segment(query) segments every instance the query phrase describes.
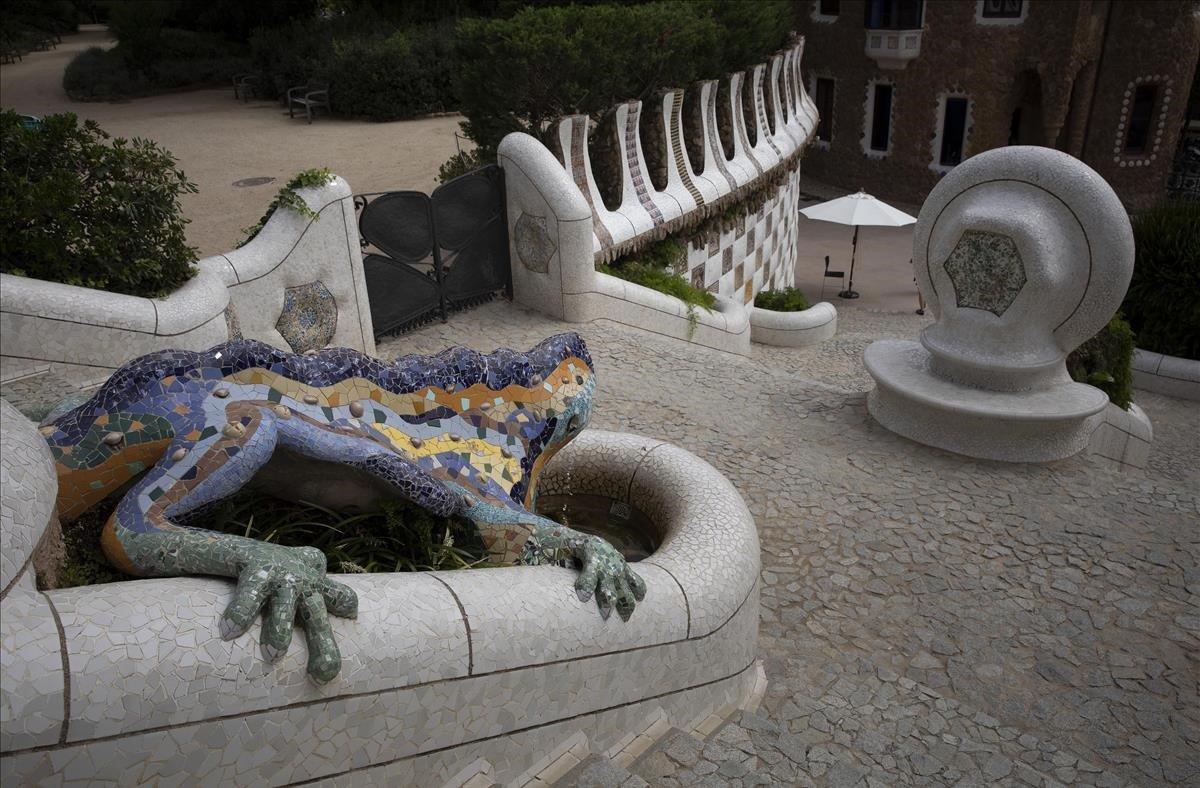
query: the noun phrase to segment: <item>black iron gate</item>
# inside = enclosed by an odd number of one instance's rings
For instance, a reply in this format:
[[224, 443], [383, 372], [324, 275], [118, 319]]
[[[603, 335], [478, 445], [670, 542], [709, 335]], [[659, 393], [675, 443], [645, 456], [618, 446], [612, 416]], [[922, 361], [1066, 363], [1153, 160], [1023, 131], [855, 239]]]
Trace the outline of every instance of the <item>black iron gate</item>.
[[446, 182], [429, 195], [415, 190], [355, 195], [370, 308], [376, 336], [400, 333], [435, 318], [447, 319], [450, 312], [489, 300], [501, 290], [511, 297], [511, 277], [504, 200], [503, 171], [494, 164]]

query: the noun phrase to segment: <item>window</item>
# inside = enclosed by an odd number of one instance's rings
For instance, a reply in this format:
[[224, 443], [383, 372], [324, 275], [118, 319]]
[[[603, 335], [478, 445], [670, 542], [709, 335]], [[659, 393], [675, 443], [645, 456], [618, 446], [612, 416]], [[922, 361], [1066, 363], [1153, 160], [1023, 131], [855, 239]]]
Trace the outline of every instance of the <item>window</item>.
[[944, 167], [953, 167], [961, 162], [965, 139], [968, 102], [965, 97], [947, 97], [945, 101], [939, 164]]
[[866, 16], [865, 25], [868, 29], [913, 30], [921, 29], [922, 23], [923, 0], [868, 0], [866, 7]]
[[983, 18], [999, 19], [1019, 19], [1022, 15], [1023, 0], [983, 0], [982, 15]]
[[840, 0], [819, 0], [818, 5], [818, 13], [822, 16], [838, 16], [840, 13]]
[[816, 78], [815, 101], [819, 118], [816, 133], [817, 141], [829, 143], [832, 139], [832, 121], [834, 97], [834, 80], [829, 78]]
[[1158, 92], [1158, 86], [1154, 84], [1142, 84], [1137, 86], [1133, 99], [1129, 115], [1129, 119], [1124, 148], [1126, 153], [1144, 153], [1148, 146], [1151, 125]]
[[874, 83], [873, 87], [872, 110], [870, 130], [870, 149], [874, 151], [886, 152], [889, 148], [890, 142], [890, 128], [893, 86], [885, 83]]

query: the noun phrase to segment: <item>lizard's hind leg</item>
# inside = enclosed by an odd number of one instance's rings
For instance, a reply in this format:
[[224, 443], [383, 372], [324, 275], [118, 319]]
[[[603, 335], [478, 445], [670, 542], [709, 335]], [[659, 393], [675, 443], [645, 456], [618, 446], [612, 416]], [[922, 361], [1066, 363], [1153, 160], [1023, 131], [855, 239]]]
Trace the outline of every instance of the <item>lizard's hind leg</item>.
[[106, 553], [138, 574], [163, 576], [207, 574], [237, 578], [237, 590], [221, 621], [221, 635], [229, 640], [245, 631], [265, 605], [270, 605], [263, 626], [263, 653], [272, 661], [284, 653], [290, 643], [297, 610], [303, 611], [302, 621], [309, 646], [309, 672], [320, 681], [330, 680], [340, 668], [340, 657], [325, 611], [352, 617], [357, 613], [357, 597], [351, 589], [325, 577], [325, 556], [313, 547], [287, 547], [178, 524], [173, 518], [229, 496], [241, 489], [272, 456], [278, 443], [277, 416], [265, 403], [233, 402], [221, 414], [223, 426], [208, 425], [197, 440], [177, 439], [157, 466], [126, 494], [105, 529]]

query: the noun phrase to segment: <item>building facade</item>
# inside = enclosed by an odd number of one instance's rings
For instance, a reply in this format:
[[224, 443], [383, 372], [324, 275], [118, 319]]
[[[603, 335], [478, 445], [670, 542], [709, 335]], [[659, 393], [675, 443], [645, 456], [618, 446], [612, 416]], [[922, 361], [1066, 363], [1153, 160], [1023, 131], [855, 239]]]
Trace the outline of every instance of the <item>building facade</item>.
[[1200, 54], [1200, 3], [1196, 0], [797, 0], [797, 27], [806, 38], [804, 71], [821, 116], [816, 139], [805, 160], [805, 171], [815, 179], [848, 188], [861, 188], [886, 199], [920, 204], [941, 176], [970, 155], [1015, 143], [1053, 147], [1083, 159], [1111, 184], [1130, 212], [1140, 212], [1164, 197], [1189, 122], [1188, 109]]

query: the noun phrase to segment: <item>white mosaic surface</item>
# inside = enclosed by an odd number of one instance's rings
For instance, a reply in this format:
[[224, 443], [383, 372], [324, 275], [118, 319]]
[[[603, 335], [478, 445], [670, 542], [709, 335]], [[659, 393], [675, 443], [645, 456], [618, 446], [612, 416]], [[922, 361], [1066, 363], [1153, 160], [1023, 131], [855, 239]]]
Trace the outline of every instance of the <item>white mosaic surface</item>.
[[837, 310], [828, 302], [820, 302], [805, 310], [794, 312], [778, 312], [770, 310], [748, 307], [752, 340], [758, 343], [786, 347], [800, 347], [817, 344], [833, 337], [837, 331]]
[[[6, 695], [5, 752], [0, 774], [4, 781], [193, 782], [220, 784], [278, 784], [376, 770], [378, 779], [394, 768], [437, 770], [484, 756], [512, 776], [529, 770], [567, 728], [611, 744], [624, 734], [630, 708], [652, 701], [681, 718], [706, 714], [750, 688], [739, 677], [754, 659], [758, 628], [757, 540], [753, 521], [737, 493], [710, 466], [684, 451], [637, 436], [591, 431], [580, 436], [546, 476], [547, 490], [616, 493], [656, 517], [668, 534], [661, 565], [645, 560], [638, 565], [649, 591], [629, 622], [606, 620], [575, 596], [573, 571], [548, 566], [419, 574], [338, 576], [359, 593], [359, 617], [332, 621], [345, 660], [338, 680], [320, 687], [305, 678], [306, 649], [301, 637], [273, 667], [260, 659], [257, 626], [230, 642], [219, 640], [218, 618], [231, 597], [231, 583], [203, 578], [155, 579], [21, 595], [21, 606], [4, 605], [4, 677], [25, 692]], [[49, 605], [59, 612], [69, 664], [70, 717], [63, 744], [57, 744], [64, 705], [59, 638]], [[721, 691], [690, 693], [691, 688], [717, 685]], [[730, 561], [729, 549], [754, 552]], [[503, 737], [513, 737], [502, 755], [496, 750]], [[663, 491], [682, 480], [688, 484], [670, 494]]]
[[27, 561], [41, 539], [52, 514], [57, 487], [51, 455], [35, 425], [6, 401], [0, 398], [0, 595], [0, 666], [4, 674], [0, 686], [0, 750], [6, 751], [55, 743], [60, 737], [65, 713], [63, 696], [64, 680], [58, 629], [48, 600], [36, 590], [34, 572]]
[[317, 685], [305, 676], [307, 648], [299, 631], [286, 655], [273, 665], [263, 661], [260, 649], [261, 628], [256, 623], [243, 635], [229, 642], [219, 639], [219, 618], [232, 597], [232, 583], [198, 578], [156, 579], [48, 592], [62, 618], [71, 667], [72, 716], [70, 742], [350, 694], [363, 693], [467, 675], [468, 639], [455, 601], [443, 585], [425, 574], [338, 575], [338, 579], [355, 589], [359, 598], [358, 620], [330, 618], [343, 655], [342, 670], [336, 683]]
[[0, 489], [4, 490], [0, 509], [0, 592], [6, 593], [17, 578], [44, 532], [55, 503], [57, 484], [50, 452], [36, 426], [5, 400], [0, 400], [0, 424], [4, 424], [0, 436]]
[[1146, 390], [1194, 401], [1200, 401], [1200, 361], [1165, 355], [1141, 349], [1136, 349], [1133, 361], [1133, 378], [1135, 387]]
[[[500, 145], [499, 164], [517, 176], [506, 179], [511, 239], [521, 215], [559, 217], [557, 232], [547, 232], [557, 251], [542, 270], [514, 267], [514, 291], [517, 302], [570, 323], [606, 319], [743, 356], [749, 352], [750, 330], [744, 307], [760, 289], [792, 285], [796, 257], [799, 169], [790, 169], [778, 192], [759, 209], [699, 247], [689, 249], [684, 277], [724, 299], [712, 313], [699, 309], [693, 317], [677, 299], [594, 272], [594, 262], [612, 260], [635, 243], [663, 237], [697, 212], [724, 205], [794, 162], [815, 131], [816, 112], [799, 76], [803, 42], [750, 70], [750, 87], [743, 72], [729, 76], [729, 100], [733, 119], [733, 158], [724, 155], [717, 119], [717, 81], [700, 84], [704, 141], [702, 161], [692, 162], [683, 142], [682, 91], [669, 92], [647, 109], [638, 101], [616, 106], [616, 142], [621, 168], [621, 203], [610, 211], [603, 203], [592, 169], [587, 117], [579, 115], [561, 118], [556, 132], [561, 161], [528, 135], [512, 134]], [[668, 164], [666, 188], [656, 191], [648, 176], [636, 120], [642, 111], [662, 112]], [[747, 136], [742, 104], [742, 90], [750, 89], [758, 134], [752, 146]]]
[[147, 299], [0, 273], [0, 355], [6, 380], [32, 368], [48, 366], [67, 375], [88, 369], [94, 378], [102, 378], [131, 358], [165, 348], [201, 350], [230, 338], [224, 314], [227, 305], [235, 307], [244, 336], [287, 347], [275, 327], [283, 306], [284, 289], [320, 280], [337, 299], [339, 318], [331, 345], [356, 348], [370, 354], [375, 350], [350, 186], [338, 177], [328, 185], [296, 191], [319, 216], [312, 221], [291, 211], [277, 211], [249, 245], [198, 262], [199, 273], [171, 295], [161, 299]]
[[1112, 188], [1094, 171], [1073, 157], [1045, 147], [1009, 146], [972, 157], [939, 182], [923, 206], [914, 233], [914, 272], [936, 322], [922, 330], [919, 343], [883, 340], [867, 348], [863, 362], [877, 384], [867, 403], [877, 422], [913, 440], [979, 458], [1027, 462], [1059, 460], [1083, 450], [1102, 421], [1107, 398], [1100, 390], [1071, 381], [1065, 369], [1065, 356], [1104, 327], [1121, 304], [1133, 270], [1133, 237], [1128, 217]]

